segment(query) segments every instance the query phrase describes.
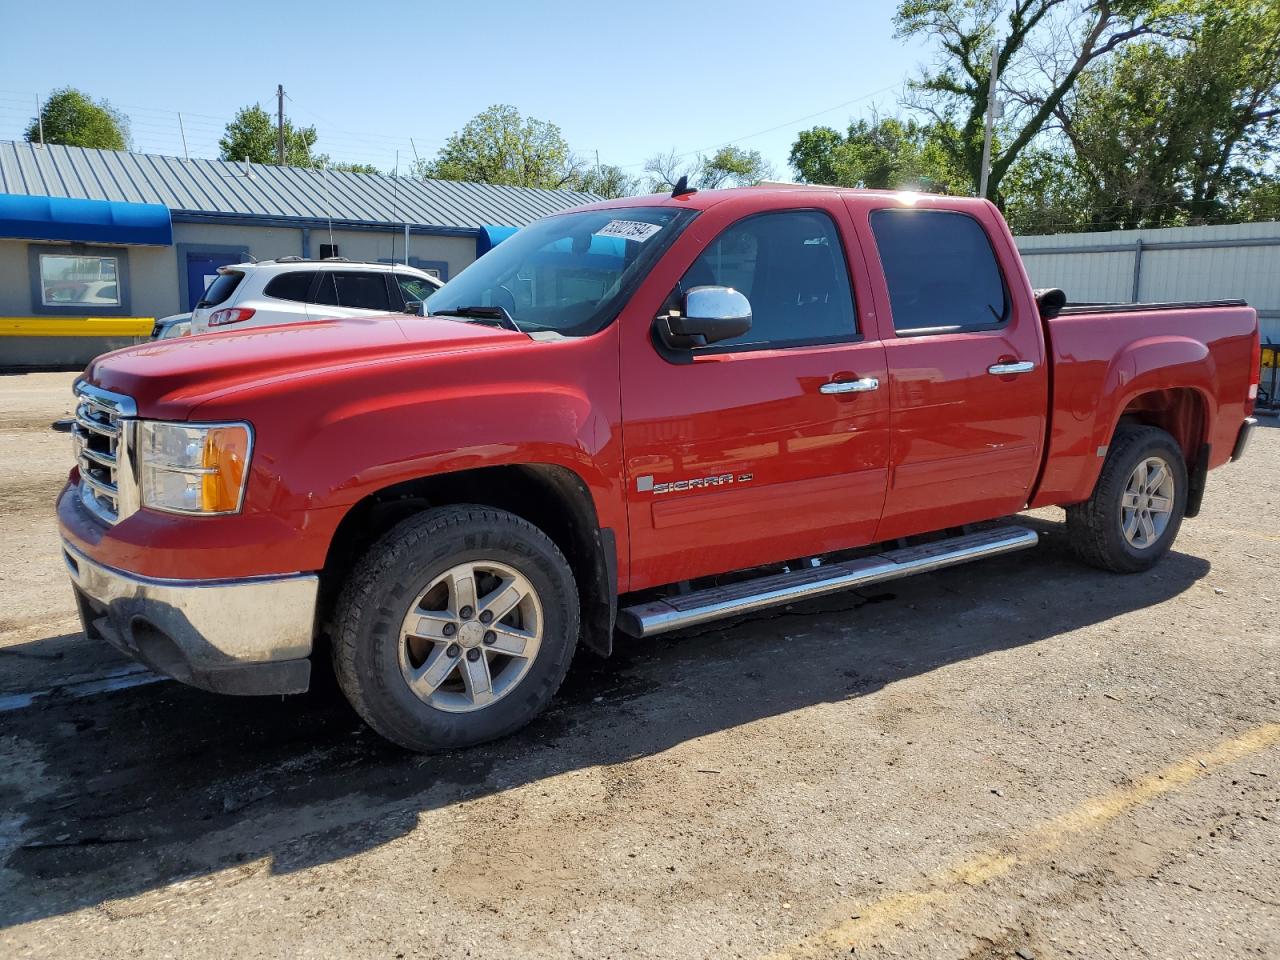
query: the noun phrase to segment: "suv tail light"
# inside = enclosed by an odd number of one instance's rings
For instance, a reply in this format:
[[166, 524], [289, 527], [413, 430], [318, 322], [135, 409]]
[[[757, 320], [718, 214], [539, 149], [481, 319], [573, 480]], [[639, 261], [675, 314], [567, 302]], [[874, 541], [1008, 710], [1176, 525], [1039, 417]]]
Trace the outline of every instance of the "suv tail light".
[[220, 326], [242, 322], [251, 318], [256, 310], [249, 308], [226, 308], [213, 312], [208, 321], [210, 326]]

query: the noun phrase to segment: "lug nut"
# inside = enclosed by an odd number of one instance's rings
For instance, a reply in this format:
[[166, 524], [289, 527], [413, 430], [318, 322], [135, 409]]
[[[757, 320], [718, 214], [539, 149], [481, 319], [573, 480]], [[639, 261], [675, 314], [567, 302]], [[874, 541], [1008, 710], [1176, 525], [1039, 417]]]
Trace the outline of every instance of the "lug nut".
[[451, 658], [455, 658], [459, 656], [460, 648], [457, 644], [450, 644], [446, 651], [446, 655]]
[[493, 614], [491, 610], [486, 610], [481, 613], [479, 618], [482, 623], [487, 624], [493, 620]]
[[457, 627], [453, 624], [450, 623], [443, 625], [442, 632], [445, 637], [451, 637], [455, 635], [457, 631]]
[[473, 608], [470, 606], [463, 606], [459, 612], [460, 617], [463, 619], [469, 619], [473, 616], [474, 612]]
[[484, 632], [483, 642], [490, 645], [496, 642], [496, 633], [491, 630]]
[[467, 659], [473, 662], [478, 660], [481, 654], [479, 649], [473, 648], [467, 651]]

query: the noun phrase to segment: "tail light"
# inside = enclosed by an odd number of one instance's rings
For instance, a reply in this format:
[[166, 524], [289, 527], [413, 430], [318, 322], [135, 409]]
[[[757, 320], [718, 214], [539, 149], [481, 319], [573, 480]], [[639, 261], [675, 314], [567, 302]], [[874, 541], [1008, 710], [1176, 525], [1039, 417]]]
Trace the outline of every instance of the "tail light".
[[[1255, 330], [1255, 335], [1253, 339], [1250, 369], [1250, 385], [1246, 405], [1246, 415], [1252, 414], [1260, 387], [1262, 358], [1260, 332]], [[1277, 362], [1273, 357], [1273, 362]]]
[[227, 308], [213, 312], [208, 321], [210, 326], [222, 326], [242, 322], [251, 318], [256, 310], [249, 308]]

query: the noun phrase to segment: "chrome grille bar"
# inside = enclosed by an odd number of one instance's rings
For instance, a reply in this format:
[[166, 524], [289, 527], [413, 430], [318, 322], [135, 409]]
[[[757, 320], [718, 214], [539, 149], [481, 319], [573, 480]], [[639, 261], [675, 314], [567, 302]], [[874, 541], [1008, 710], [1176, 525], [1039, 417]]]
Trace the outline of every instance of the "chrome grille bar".
[[136, 492], [129, 455], [129, 439], [132, 432], [125, 430], [136, 416], [136, 406], [130, 397], [110, 392], [83, 382], [77, 382], [74, 389], [78, 399], [72, 436], [80, 477], [79, 495], [82, 503], [98, 518], [109, 524], [117, 523], [123, 513], [131, 512], [136, 506], [124, 511], [122, 506], [136, 504], [136, 496], [122, 496], [121, 485], [125, 484], [130, 492]]

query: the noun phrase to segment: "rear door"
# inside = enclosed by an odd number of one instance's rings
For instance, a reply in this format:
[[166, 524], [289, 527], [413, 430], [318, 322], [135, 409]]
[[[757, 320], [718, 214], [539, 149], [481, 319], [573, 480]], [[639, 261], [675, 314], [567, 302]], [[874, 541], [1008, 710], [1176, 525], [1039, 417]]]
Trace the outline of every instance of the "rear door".
[[882, 268], [871, 272], [879, 311], [893, 323], [885, 338], [892, 431], [889, 482], [883, 517], [875, 538], [885, 540], [1001, 516], [1023, 509], [1039, 468], [1046, 426], [1048, 380], [1041, 322], [1022, 275], [1006, 276], [996, 252], [1016, 258], [1011, 239], [990, 207], [974, 205], [970, 212], [905, 205], [890, 198], [851, 198], [848, 202]]
[[[822, 194], [807, 207], [759, 211], [759, 203], [721, 204], [703, 212], [659, 266], [675, 262], [677, 283], [665, 300], [634, 316], [621, 348], [623, 430], [631, 543], [631, 589], [795, 558], [870, 541], [878, 522], [885, 489], [888, 431], [884, 352], [875, 332], [864, 264], [838, 196]], [[748, 296], [754, 321], [747, 335], [679, 354], [660, 345], [651, 334], [655, 314], [678, 305], [688, 288], [707, 285], [730, 286]], [[856, 304], [869, 304], [865, 320]]]

